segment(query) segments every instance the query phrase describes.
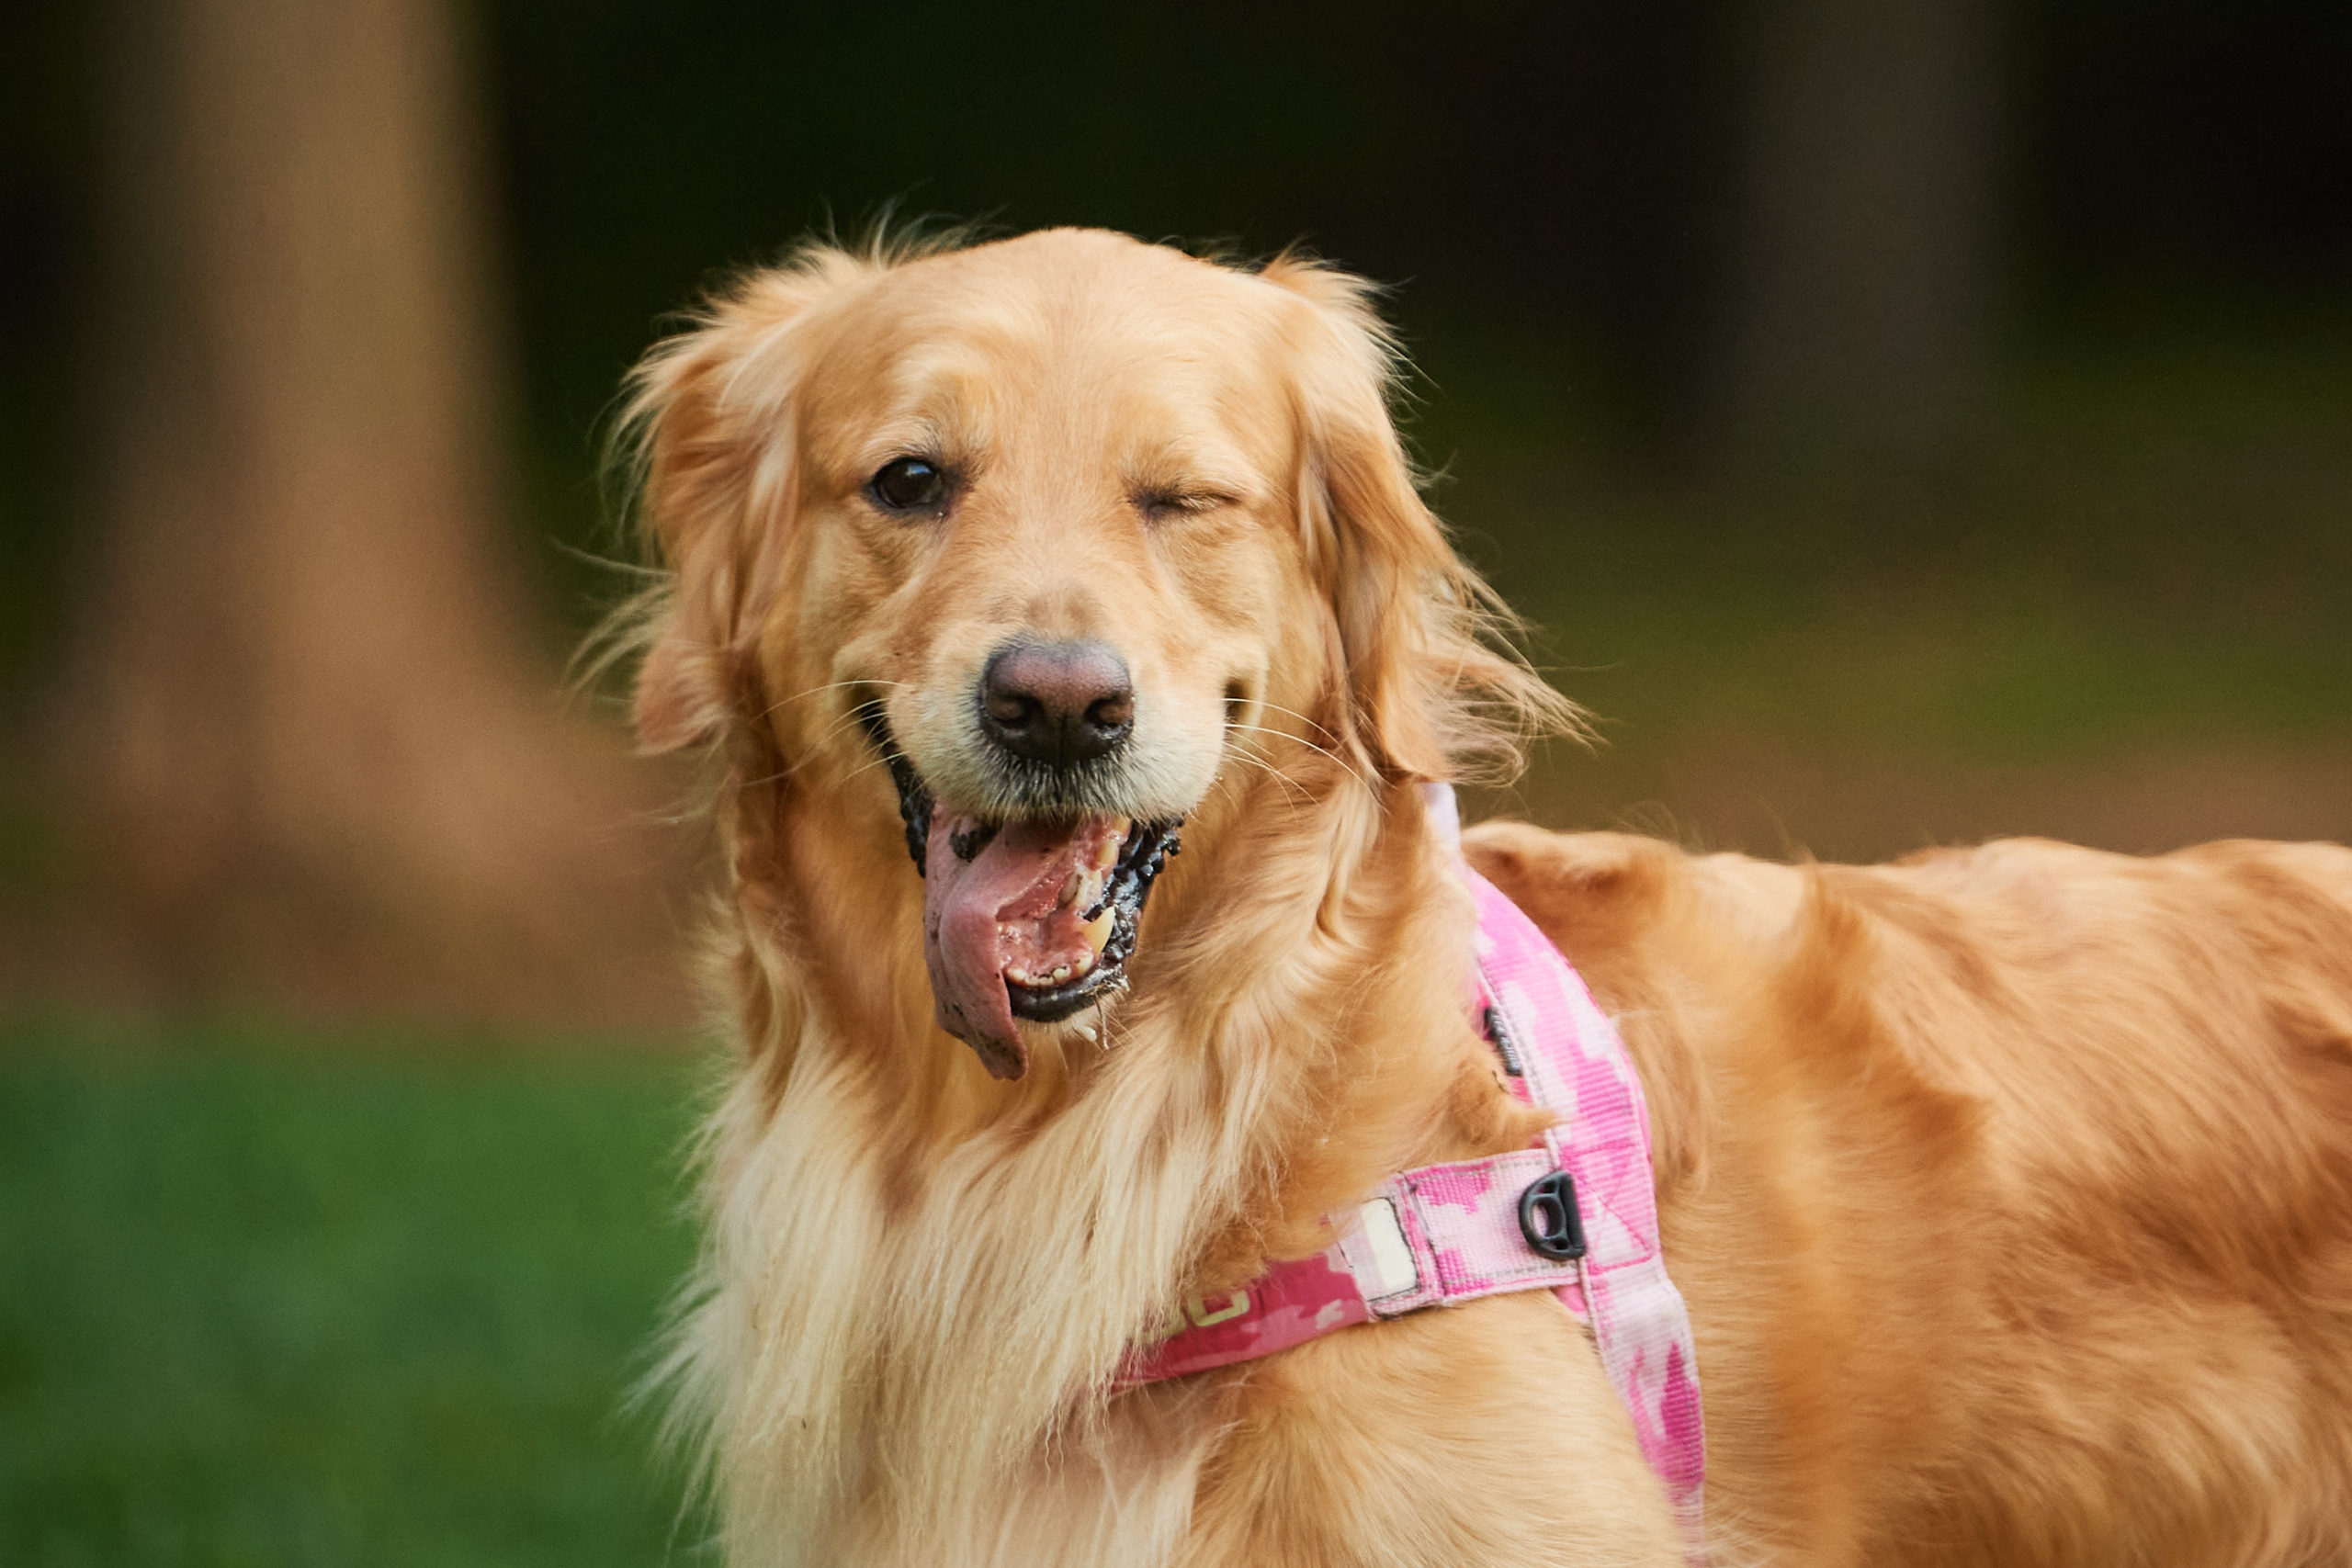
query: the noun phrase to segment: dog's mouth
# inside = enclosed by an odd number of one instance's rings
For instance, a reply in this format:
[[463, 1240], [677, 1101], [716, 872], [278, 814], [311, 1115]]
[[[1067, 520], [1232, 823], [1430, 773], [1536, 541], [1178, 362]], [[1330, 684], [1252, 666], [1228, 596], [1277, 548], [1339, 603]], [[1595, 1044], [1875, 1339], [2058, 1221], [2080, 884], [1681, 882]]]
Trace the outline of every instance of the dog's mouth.
[[940, 1027], [971, 1044], [992, 1077], [1017, 1079], [1027, 1067], [1027, 1050], [1014, 1021], [1053, 1022], [1069, 1018], [1124, 987], [1151, 885], [1180, 841], [1181, 818], [1143, 822], [1106, 813], [990, 820], [936, 805], [919, 773], [896, 747], [877, 710], [860, 715], [888, 762], [898, 791], [909, 852], [925, 881], [924, 950]]

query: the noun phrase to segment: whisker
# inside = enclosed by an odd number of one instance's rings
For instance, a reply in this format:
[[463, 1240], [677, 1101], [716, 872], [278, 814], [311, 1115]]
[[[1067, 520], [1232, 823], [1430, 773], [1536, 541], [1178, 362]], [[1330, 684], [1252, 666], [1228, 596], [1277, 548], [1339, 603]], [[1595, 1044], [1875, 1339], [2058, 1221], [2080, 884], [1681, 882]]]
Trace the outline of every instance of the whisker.
[[[754, 788], [792, 778], [806, 768], [824, 759], [823, 752], [813, 749], [796, 761], [769, 773], [740, 781], [733, 786], [739, 789]], [[820, 746], [841, 725], [837, 724], [817, 737], [817, 744]], [[875, 759], [862, 765], [844, 779], [855, 777], [880, 759]]]
[[[805, 769], [826, 759], [825, 753], [818, 749], [835, 733], [848, 726], [849, 720], [839, 720], [818, 736], [814, 747], [797, 760], [768, 774], [743, 781], [737, 786], [746, 788], [782, 781], [793, 777]], [[878, 755], [869, 755], [840, 781], [845, 784], [876, 767], [885, 765], [888, 760]]]
[[876, 754], [844, 774], [841, 782], [846, 784], [855, 780], [870, 772], [887, 766], [887, 759]]
[[1258, 732], [1291, 740], [1322, 755], [1347, 773], [1368, 790], [1374, 787], [1372, 781], [1346, 759], [1335, 752], [1306, 739], [1266, 727], [1244, 724], [1228, 720], [1227, 728], [1236, 730]]
[[738, 789], [752, 789], [780, 782], [792, 776], [802, 764], [793, 764], [772, 773], [739, 782], [734, 787]]
[[912, 689], [910, 682], [874, 680], [852, 680], [825, 683], [779, 699], [756, 716], [762, 718], [768, 717], [786, 705], [828, 692], [844, 688], [868, 686]]
[[1295, 717], [1336, 744], [1338, 738], [1326, 727], [1311, 716], [1298, 711], [1261, 698], [1259, 705], [1270, 711]]
[[842, 731], [859, 727], [862, 722], [858, 712], [854, 710], [849, 713], [838, 716], [815, 739], [811, 749], [822, 746]]
[[[749, 789], [781, 782], [793, 777], [803, 769], [820, 759], [812, 754], [771, 773], [739, 782], [735, 788]], [[884, 760], [877, 757], [870, 759], [845, 774], [840, 782], [846, 784], [876, 768], [884, 765]]]
[[1245, 747], [1234, 750], [1235, 761], [1255, 767], [1283, 784], [1295, 795], [1300, 802], [1311, 803], [1314, 798], [1312, 792], [1262, 756]]

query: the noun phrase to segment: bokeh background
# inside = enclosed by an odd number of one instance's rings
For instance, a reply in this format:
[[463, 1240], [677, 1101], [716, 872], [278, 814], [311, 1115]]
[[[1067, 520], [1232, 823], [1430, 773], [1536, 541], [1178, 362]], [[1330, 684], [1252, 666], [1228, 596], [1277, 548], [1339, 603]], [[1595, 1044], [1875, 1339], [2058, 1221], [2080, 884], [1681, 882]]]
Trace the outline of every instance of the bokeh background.
[[629, 581], [599, 472], [601, 429], [621, 373], [699, 288], [812, 229], [929, 215], [1021, 228], [1076, 221], [1261, 254], [1298, 239], [1383, 281], [1414, 361], [1408, 431], [1467, 549], [1537, 626], [1536, 658], [1600, 719], [1601, 750], [1555, 746], [1493, 807], [1781, 856], [1867, 857], [2019, 831], [2148, 852], [2229, 833], [2352, 839], [2352, 13], [2324, 0], [1762, 0], [1148, 7], [386, 0], [28, 0], [0, 12], [0, 1562], [10, 1563], [632, 1563], [699, 1555], [695, 1518], [626, 1395], [691, 1246], [678, 1175], [699, 1072], [683, 963], [704, 858], [684, 776], [628, 759], [608, 690], [560, 697], [562, 660]]

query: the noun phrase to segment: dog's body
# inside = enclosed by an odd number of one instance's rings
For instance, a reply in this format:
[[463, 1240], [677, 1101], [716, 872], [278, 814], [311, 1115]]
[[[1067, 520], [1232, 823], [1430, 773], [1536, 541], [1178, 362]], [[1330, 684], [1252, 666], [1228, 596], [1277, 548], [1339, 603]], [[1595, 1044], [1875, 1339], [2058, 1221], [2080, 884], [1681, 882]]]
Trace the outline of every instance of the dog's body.
[[[1324, 1219], [1404, 1167], [1523, 1146], [1538, 1124], [1505, 1093], [1462, 1005], [1469, 903], [1416, 789], [1498, 738], [1478, 705], [1556, 721], [1557, 700], [1478, 642], [1477, 589], [1419, 502], [1383, 405], [1386, 358], [1354, 285], [1293, 262], [1246, 274], [1108, 235], [1065, 232], [898, 261], [820, 252], [749, 281], [640, 373], [649, 512], [674, 572], [639, 682], [639, 728], [652, 746], [717, 743], [729, 887], [718, 925], [741, 1059], [708, 1143], [707, 1295], [684, 1329], [678, 1368], [709, 1445], [729, 1549], [739, 1563], [1668, 1564], [1684, 1549], [1589, 1337], [1540, 1291], [1347, 1330], [1252, 1364], [1114, 1393], [1120, 1361], [1176, 1302], [1326, 1245]], [[2023, 842], [1865, 871], [1692, 857], [1648, 840], [1486, 827], [1464, 849], [1565, 951], [1622, 1024], [1650, 1101], [1666, 1254], [1695, 1321], [1709, 1448], [1708, 1528], [1716, 1563], [2314, 1563], [2343, 1561], [2352, 1536], [2352, 851], [2223, 845], [2149, 863]]]
[[2340, 1563], [2352, 1544], [2352, 852], [2331, 846], [2221, 844], [2147, 862], [2023, 840], [1879, 868], [1781, 867], [1607, 835], [1564, 837], [1498, 826], [1475, 835], [1474, 859], [1554, 936], [1622, 1022], [1658, 1115], [1666, 1247], [1699, 1332], [1715, 1522], [1764, 1562], [2009, 1563]]

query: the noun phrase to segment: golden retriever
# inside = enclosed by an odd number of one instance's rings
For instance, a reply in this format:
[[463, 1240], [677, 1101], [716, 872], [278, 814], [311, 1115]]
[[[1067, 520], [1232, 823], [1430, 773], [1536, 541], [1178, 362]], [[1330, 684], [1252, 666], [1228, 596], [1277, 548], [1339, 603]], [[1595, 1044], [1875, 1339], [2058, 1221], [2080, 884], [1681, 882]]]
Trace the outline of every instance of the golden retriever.
[[[1295, 257], [1249, 270], [1099, 231], [1057, 231], [971, 247], [813, 248], [736, 284], [636, 373], [643, 511], [671, 578], [649, 624], [634, 711], [646, 746], [711, 750], [725, 863], [718, 965], [737, 1055], [706, 1143], [707, 1256], [673, 1366], [707, 1451], [725, 1550], [737, 1564], [1672, 1564], [1686, 1550], [1586, 1333], [1540, 1290], [1345, 1330], [1262, 1360], [1123, 1392], [1115, 1371], [1174, 1303], [1326, 1246], [1325, 1221], [1399, 1168], [1523, 1146], [1533, 1130], [1463, 1010], [1470, 906], [1416, 792], [1573, 715], [1491, 637], [1490, 601], [1423, 503], [1387, 412], [1391, 348], [1358, 280]], [[2023, 840], [1864, 869], [1698, 856], [1637, 838], [1484, 826], [1464, 850], [1567, 953], [1622, 1026], [1648, 1092], [1667, 1257], [1694, 1319], [1710, 1448], [1705, 1551], [1713, 1563], [2290, 1564], [2352, 1562], [2352, 851], [2233, 842], [2143, 861]]]

